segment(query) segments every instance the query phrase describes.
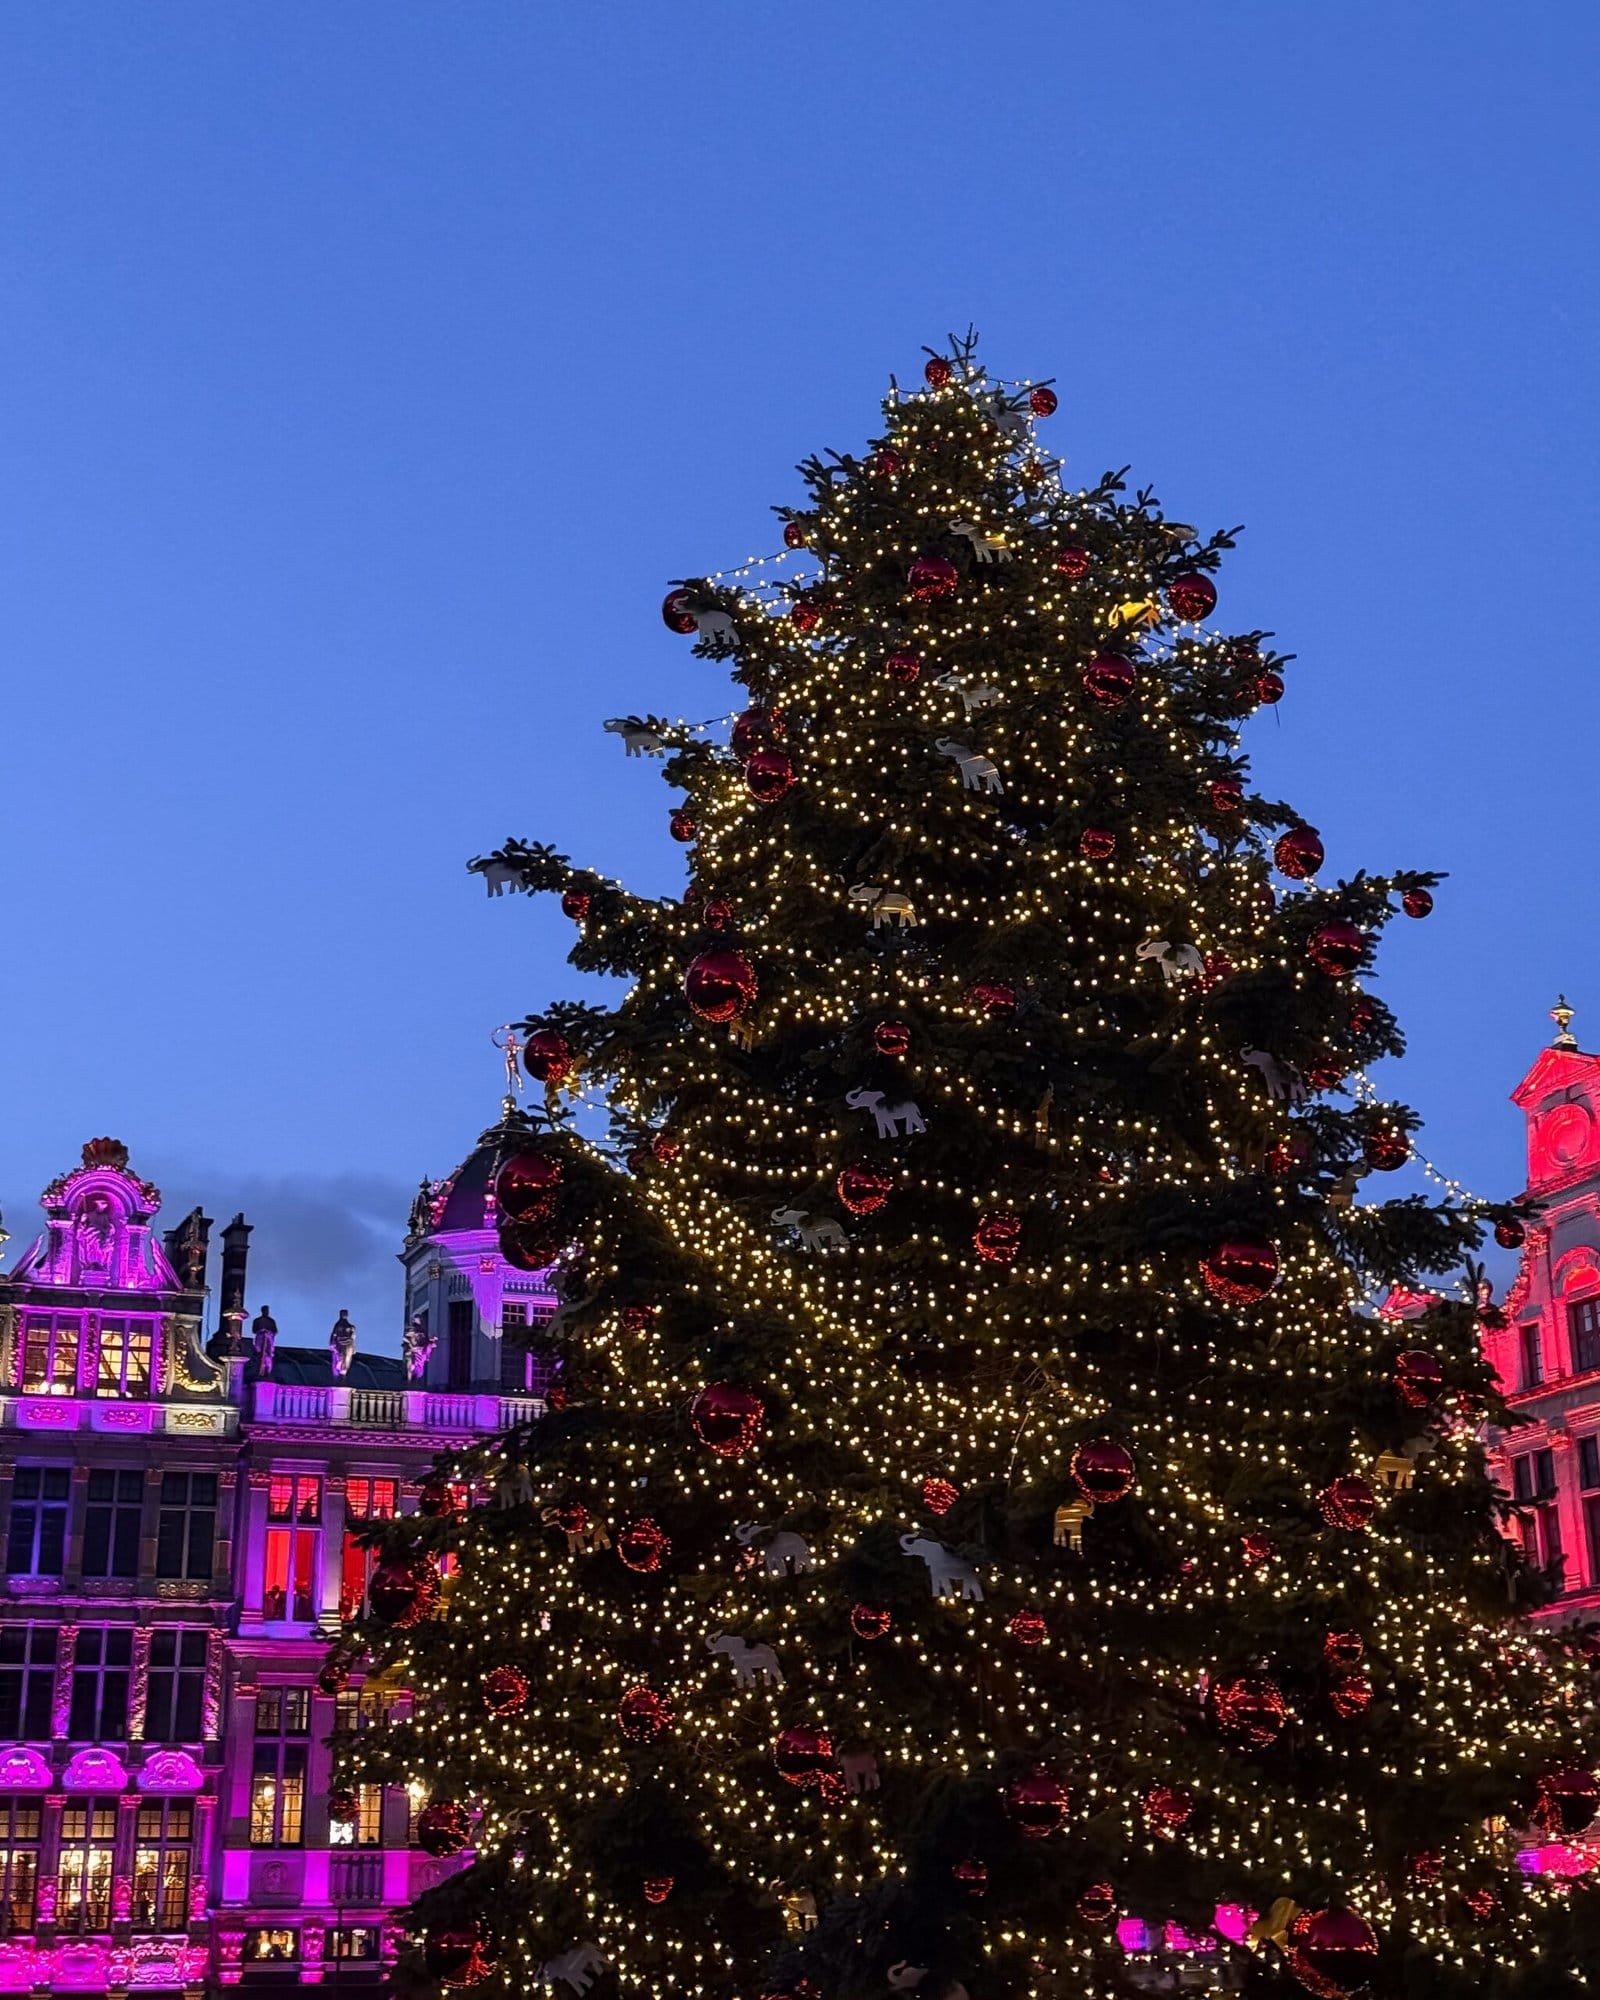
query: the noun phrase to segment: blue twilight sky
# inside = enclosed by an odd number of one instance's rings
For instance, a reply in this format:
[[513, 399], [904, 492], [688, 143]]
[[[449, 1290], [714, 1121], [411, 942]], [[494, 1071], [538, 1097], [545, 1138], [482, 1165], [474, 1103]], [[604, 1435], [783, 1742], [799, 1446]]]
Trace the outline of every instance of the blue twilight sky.
[[270, 1299], [289, 1339], [321, 1339], [342, 1304], [378, 1344], [398, 1333], [396, 1245], [416, 1178], [449, 1170], [495, 1107], [491, 1025], [578, 986], [554, 907], [488, 899], [461, 864], [509, 833], [545, 838], [650, 892], [682, 879], [653, 766], [625, 765], [601, 719], [632, 708], [718, 714], [724, 687], [658, 620], [663, 581], [773, 546], [769, 505], [797, 496], [796, 459], [867, 435], [889, 370], [915, 375], [922, 345], [975, 319], [992, 366], [1060, 381], [1049, 443], [1083, 479], [1130, 460], [1180, 519], [1249, 530], [1221, 578], [1223, 622], [1272, 628], [1297, 656], [1288, 699], [1248, 732], [1260, 780], [1323, 829], [1333, 871], [1408, 863], [1452, 872], [1431, 921], [1392, 928], [1382, 976], [1414, 1038], [1403, 1079], [1436, 1158], [1485, 1191], [1519, 1186], [1519, 1122], [1504, 1098], [1544, 1039], [1558, 986], [1600, 1046], [1591, 810], [1600, 710], [1587, 642], [1596, 595], [1596, 10], [1588, 4], [1028, 4], [1026, 0], [571, 5], [569, 0], [12, 1], [0, 14], [0, 909], [0, 1198], [15, 1236], [32, 1235], [36, 1190], [96, 1132], [124, 1137], [177, 1216], [193, 1201], [256, 1219], [254, 1304]]

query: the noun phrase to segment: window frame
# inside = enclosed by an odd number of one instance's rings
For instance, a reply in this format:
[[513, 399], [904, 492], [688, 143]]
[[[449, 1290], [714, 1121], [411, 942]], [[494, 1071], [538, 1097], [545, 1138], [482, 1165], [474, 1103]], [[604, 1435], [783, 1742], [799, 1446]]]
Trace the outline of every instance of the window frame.
[[[192, 1797], [152, 1796], [140, 1799], [135, 1815], [132, 1873], [132, 1925], [136, 1932], [170, 1934], [187, 1931], [189, 1920], [189, 1897], [194, 1874], [194, 1840], [197, 1818]], [[149, 1903], [141, 1909], [141, 1884], [146, 1866], [152, 1866], [154, 1878]]]
[[43, 1825], [43, 1798], [41, 1794], [0, 1794], [0, 1938], [31, 1933], [35, 1927]]
[[[145, 1712], [141, 1728], [141, 1741], [169, 1744], [199, 1743], [204, 1740], [204, 1691], [210, 1644], [210, 1628], [162, 1624], [151, 1629], [147, 1667]], [[185, 1720], [195, 1723], [191, 1731], [179, 1727]], [[160, 1657], [171, 1647], [172, 1660]]]
[[67, 1740], [78, 1743], [128, 1743], [133, 1675], [133, 1625], [80, 1625], [77, 1635], [71, 1669]]
[[[0, 1626], [0, 1735], [19, 1742], [48, 1742], [52, 1735], [54, 1694], [60, 1650], [60, 1627], [52, 1623], [9, 1621]], [[12, 1682], [15, 1686], [15, 1714], [11, 1714]], [[12, 1633], [20, 1635], [20, 1647], [13, 1648]], [[6, 1656], [15, 1649], [20, 1656], [14, 1660]], [[28, 1727], [33, 1721], [43, 1724], [39, 1729]], [[4, 1726], [14, 1720], [16, 1728]]]
[[[221, 1495], [219, 1474], [195, 1468], [176, 1467], [164, 1470], [157, 1503], [155, 1576], [159, 1579], [210, 1582], [213, 1576]], [[211, 1489], [209, 1502], [203, 1497], [206, 1484]], [[196, 1482], [201, 1482], [200, 1497], [196, 1498]]]
[[[65, 1574], [72, 1503], [72, 1465], [58, 1462], [18, 1463], [13, 1472], [6, 1546], [7, 1573], [12, 1576], [59, 1577]], [[20, 1561], [19, 1531], [26, 1534], [27, 1553]]]
[[[103, 1317], [99, 1322], [95, 1368], [94, 1394], [99, 1398], [142, 1399], [151, 1396], [156, 1366], [156, 1325], [153, 1317], [121, 1313]], [[107, 1381], [107, 1360], [114, 1352], [117, 1365]]]
[[[97, 1580], [134, 1580], [139, 1576], [146, 1477], [140, 1468], [90, 1467], [85, 1485], [85, 1504], [81, 1568], [82, 1577]], [[96, 1496], [96, 1482], [110, 1482], [112, 1491]], [[94, 1546], [103, 1520], [104, 1549], [98, 1553]]]
[[[24, 1308], [19, 1339], [18, 1394], [63, 1397], [78, 1394], [78, 1375], [84, 1340], [84, 1313]], [[43, 1367], [35, 1369], [35, 1356], [42, 1346]]]
[[[68, 1795], [61, 1809], [57, 1880], [58, 1884], [57, 1931], [74, 1936], [110, 1932], [113, 1907], [118, 1806], [116, 1797]], [[72, 1878], [78, 1877], [76, 1921], [74, 1916]], [[82, 1832], [73, 1832], [73, 1821], [82, 1815]]]
[[1572, 1371], [1575, 1375], [1600, 1371], [1600, 1293], [1592, 1293], [1567, 1304], [1567, 1325]]

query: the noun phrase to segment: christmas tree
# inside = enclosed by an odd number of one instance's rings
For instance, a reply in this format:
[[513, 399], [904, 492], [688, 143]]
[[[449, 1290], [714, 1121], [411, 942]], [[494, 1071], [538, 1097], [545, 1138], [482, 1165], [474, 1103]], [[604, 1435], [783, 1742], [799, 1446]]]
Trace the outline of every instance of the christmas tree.
[[[630, 752], [661, 756], [691, 870], [681, 902], [640, 899], [545, 848], [514, 842], [480, 864], [493, 885], [556, 892], [578, 929], [573, 964], [629, 982], [615, 1007], [560, 1005], [527, 1020], [525, 1060], [550, 1108], [509, 1126], [496, 1191], [506, 1254], [530, 1270], [555, 1262], [561, 1378], [548, 1413], [496, 1455], [443, 1466], [417, 1517], [382, 1527], [370, 1616], [329, 1668], [403, 1677], [416, 1704], [343, 1746], [350, 1777], [422, 1780], [421, 1844], [472, 1860], [420, 1900], [407, 1977], [458, 1986], [704, 2000], [1115, 1996], [1193, 1988], [1397, 1996], [1566, 1994], [1595, 1954], [1592, 1896], [1516, 1866], [1518, 1846], [1578, 1835], [1597, 1811], [1588, 1660], [1574, 1639], [1524, 1622], [1542, 1587], [1510, 1549], [1477, 1434], [1492, 1403], [1473, 1287], [1456, 1281], [1482, 1212], [1375, 1190], [1413, 1155], [1414, 1115], [1367, 1084], [1366, 1066], [1403, 1048], [1393, 1015], [1362, 980], [1390, 915], [1428, 913], [1430, 874], [1325, 880], [1318, 833], [1250, 788], [1238, 731], [1285, 683], [1267, 633], [1213, 630], [1223, 533], [1203, 539], [1117, 475], [1072, 491], [1037, 436], [1055, 392], [990, 379], [966, 338], [891, 395], [867, 455], [810, 459], [777, 556], [673, 588], [663, 615], [742, 688], [728, 745], [652, 716], [613, 719]], [[604, 1104], [603, 1143], [573, 1105]]]

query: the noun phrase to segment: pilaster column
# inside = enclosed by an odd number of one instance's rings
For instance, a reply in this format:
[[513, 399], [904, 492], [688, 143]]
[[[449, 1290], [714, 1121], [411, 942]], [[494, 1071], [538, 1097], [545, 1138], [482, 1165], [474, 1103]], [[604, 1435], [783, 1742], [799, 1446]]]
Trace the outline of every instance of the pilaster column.
[[64, 1741], [68, 1735], [72, 1690], [72, 1681], [78, 1625], [74, 1622], [65, 1622], [58, 1627], [57, 1658], [51, 1708], [51, 1736], [54, 1741]]
[[130, 1686], [128, 1720], [128, 1737], [130, 1744], [142, 1741], [148, 1706], [152, 1631], [147, 1622], [142, 1622], [136, 1627], [133, 1638], [133, 1655]]

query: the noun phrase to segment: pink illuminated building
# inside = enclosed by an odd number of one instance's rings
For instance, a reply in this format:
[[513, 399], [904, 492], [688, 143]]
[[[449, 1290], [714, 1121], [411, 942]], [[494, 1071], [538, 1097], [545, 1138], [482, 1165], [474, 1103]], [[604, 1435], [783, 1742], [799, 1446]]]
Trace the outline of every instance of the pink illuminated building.
[[0, 1525], [7, 1559], [0, 1585], [0, 1994], [163, 1992], [193, 2000], [237, 1983], [255, 1991], [376, 1987], [399, 1938], [394, 1912], [443, 1868], [409, 1845], [416, 1801], [399, 1788], [364, 1788], [348, 1820], [329, 1820], [329, 1734], [406, 1695], [361, 1684], [328, 1696], [317, 1681], [342, 1615], [361, 1605], [369, 1558], [350, 1538], [363, 1519], [410, 1511], [435, 1455], [494, 1435], [537, 1411], [546, 1380], [536, 1336], [553, 1303], [536, 1278], [511, 1270], [498, 1253], [489, 1184], [510, 1126], [502, 1123], [446, 1182], [423, 1186], [405, 1240], [405, 1358], [361, 1354], [342, 1312], [327, 1347], [282, 1346], [266, 1312], [246, 1331], [248, 1224], [239, 1216], [224, 1230], [216, 1312], [208, 1329], [209, 1220], [199, 1211], [158, 1235], [159, 1191], [132, 1172], [119, 1143], [92, 1140], [79, 1167], [44, 1190], [45, 1232], [0, 1279]]

